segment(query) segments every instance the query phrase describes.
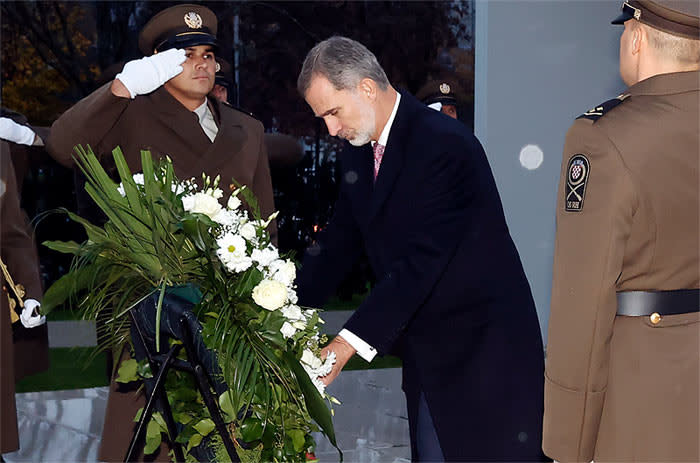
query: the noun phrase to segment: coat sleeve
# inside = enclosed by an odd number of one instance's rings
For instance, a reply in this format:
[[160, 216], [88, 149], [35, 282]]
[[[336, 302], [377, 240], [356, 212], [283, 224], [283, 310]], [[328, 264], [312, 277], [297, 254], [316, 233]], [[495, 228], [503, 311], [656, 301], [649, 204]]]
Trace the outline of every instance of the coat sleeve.
[[42, 290], [37, 250], [26, 215], [21, 209], [14, 171], [9, 151], [9, 144], [1, 141], [0, 156], [0, 176], [4, 185], [4, 191], [0, 197], [1, 204], [0, 209], [0, 251], [3, 261], [7, 266], [11, 276], [16, 284], [20, 284], [26, 289], [25, 299], [30, 298], [41, 300]]
[[301, 268], [297, 281], [297, 291], [300, 304], [311, 307], [321, 307], [334, 292], [340, 283], [350, 270], [359, 257], [362, 244], [361, 233], [352, 213], [346, 182], [342, 182], [333, 215], [328, 225], [319, 235], [317, 241], [306, 249]]
[[401, 231], [394, 239], [400, 239], [403, 253], [387, 266], [385, 275], [377, 275], [377, 284], [346, 324], [346, 328], [372, 346], [382, 355], [390, 352], [416, 313], [429, 297], [433, 289], [447, 268], [459, 245], [465, 238], [466, 220], [480, 220], [469, 215], [475, 193], [464, 185], [471, 185], [480, 174], [490, 174], [484, 153], [476, 141], [469, 147], [462, 138], [446, 141], [431, 151], [422, 152], [420, 165], [412, 167], [421, 170], [423, 182], [416, 185], [416, 191], [410, 219], [401, 224]]
[[53, 123], [46, 145], [49, 154], [57, 161], [67, 167], [71, 167], [73, 163], [74, 146], [79, 145], [89, 145], [95, 150], [109, 132], [117, 123], [121, 115], [127, 108], [131, 99], [118, 97], [111, 93], [111, 82], [101, 87], [70, 108]]
[[[556, 214], [557, 227], [554, 253], [553, 276], [545, 378], [545, 411], [543, 427], [543, 449], [547, 455], [559, 461], [592, 461], [608, 380], [609, 347], [616, 310], [616, 283], [621, 274], [625, 244], [629, 236], [637, 201], [633, 180], [619, 153], [602, 128], [585, 119], [579, 119], [567, 133], [564, 151]], [[580, 211], [566, 211], [567, 200], [579, 200], [567, 186], [572, 158], [588, 160], [587, 177]], [[577, 176], [581, 171], [572, 170]], [[575, 193], [582, 194], [580, 187]]]

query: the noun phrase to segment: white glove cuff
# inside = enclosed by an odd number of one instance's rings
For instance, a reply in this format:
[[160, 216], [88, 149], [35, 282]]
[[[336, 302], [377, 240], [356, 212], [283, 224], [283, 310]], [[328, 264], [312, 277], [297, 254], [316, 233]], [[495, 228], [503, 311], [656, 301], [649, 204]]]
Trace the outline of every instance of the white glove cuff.
[[19, 124], [8, 118], [0, 118], [0, 138], [7, 140], [14, 143], [21, 144], [29, 146], [33, 145], [35, 134], [32, 129], [24, 125]]

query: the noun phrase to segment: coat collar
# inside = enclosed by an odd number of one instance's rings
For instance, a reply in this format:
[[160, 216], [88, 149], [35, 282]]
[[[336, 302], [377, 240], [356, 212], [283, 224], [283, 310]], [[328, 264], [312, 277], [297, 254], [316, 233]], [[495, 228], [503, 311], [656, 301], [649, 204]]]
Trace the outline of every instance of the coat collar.
[[700, 71], [689, 71], [685, 72], [681, 72], [655, 75], [637, 83], [629, 88], [627, 93], [631, 95], [666, 95], [700, 90]]

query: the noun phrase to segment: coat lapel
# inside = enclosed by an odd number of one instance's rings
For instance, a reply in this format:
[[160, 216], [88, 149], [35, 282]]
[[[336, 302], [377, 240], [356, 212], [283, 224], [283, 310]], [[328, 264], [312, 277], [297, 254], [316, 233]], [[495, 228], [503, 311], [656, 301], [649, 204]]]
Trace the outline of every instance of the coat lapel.
[[203, 154], [201, 162], [206, 165], [217, 165], [230, 162], [239, 152], [244, 146], [248, 136], [239, 122], [235, 118], [236, 111], [221, 111], [219, 103], [210, 99], [215, 113], [215, 117], [219, 123], [219, 130], [213, 142], [208, 144], [208, 149]]
[[[411, 102], [408, 95], [402, 91], [402, 97], [393, 123], [391, 129], [376, 181], [374, 183], [374, 190], [371, 198], [368, 219], [369, 222], [377, 215], [383, 204], [389, 196], [404, 164], [404, 160], [406, 152], [405, 145], [405, 141], [408, 136], [408, 118]], [[368, 164], [373, 167], [373, 160]]]

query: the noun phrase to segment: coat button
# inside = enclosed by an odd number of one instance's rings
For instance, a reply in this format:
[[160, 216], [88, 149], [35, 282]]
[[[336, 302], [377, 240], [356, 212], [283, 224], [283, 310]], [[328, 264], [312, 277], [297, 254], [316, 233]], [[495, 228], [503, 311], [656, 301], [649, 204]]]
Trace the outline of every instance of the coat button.
[[660, 322], [662, 318], [657, 312], [654, 313], [650, 315], [650, 319], [651, 323], [655, 325], [659, 323]]

